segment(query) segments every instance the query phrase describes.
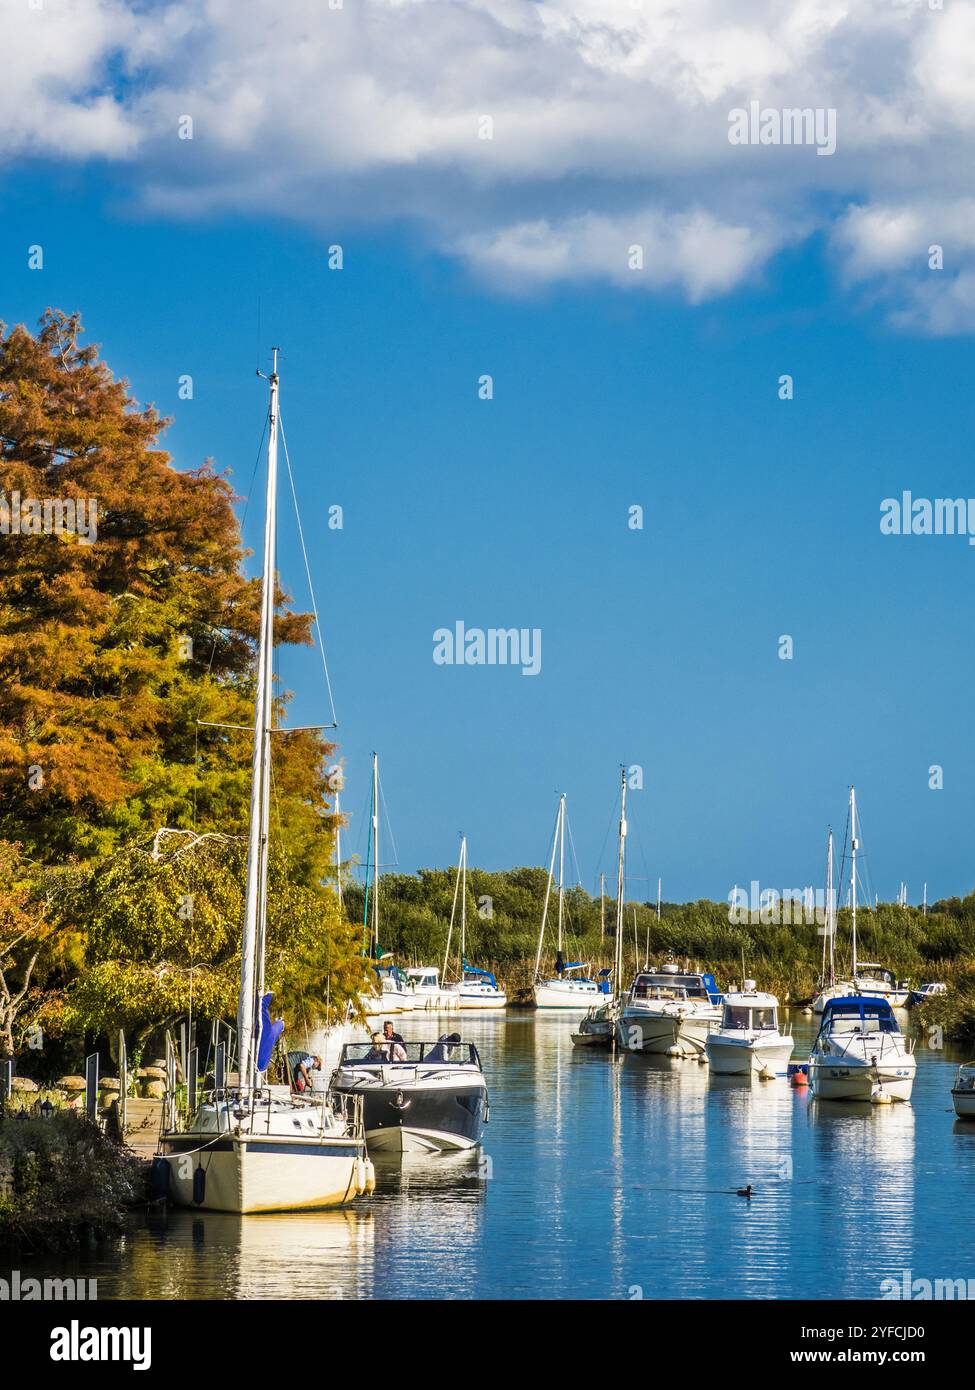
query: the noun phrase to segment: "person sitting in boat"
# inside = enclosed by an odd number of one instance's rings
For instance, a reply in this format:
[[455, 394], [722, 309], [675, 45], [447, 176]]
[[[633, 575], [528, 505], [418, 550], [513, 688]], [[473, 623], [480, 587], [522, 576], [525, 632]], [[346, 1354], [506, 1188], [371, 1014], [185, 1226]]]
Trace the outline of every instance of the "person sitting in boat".
[[362, 1059], [363, 1063], [378, 1063], [386, 1060], [384, 1049], [384, 1038], [382, 1033], [377, 1031], [371, 1035], [372, 1046]]
[[320, 1071], [322, 1067], [322, 1057], [298, 1051], [287, 1053], [288, 1066], [294, 1089], [300, 1093], [311, 1088], [312, 1084], [309, 1068]]
[[447, 1063], [453, 1060], [452, 1055], [453, 1049], [462, 1041], [459, 1033], [451, 1033], [440, 1037], [429, 1053], [425, 1056], [424, 1061]]
[[395, 1031], [391, 1020], [386, 1020], [383, 1025], [383, 1031], [384, 1041], [388, 1043], [396, 1043], [400, 1044], [404, 1043], [405, 1039]]
[[372, 1034], [372, 1047], [363, 1060], [367, 1062], [404, 1062], [408, 1059], [403, 1040], [397, 1034], [387, 1033], [377, 1033]]

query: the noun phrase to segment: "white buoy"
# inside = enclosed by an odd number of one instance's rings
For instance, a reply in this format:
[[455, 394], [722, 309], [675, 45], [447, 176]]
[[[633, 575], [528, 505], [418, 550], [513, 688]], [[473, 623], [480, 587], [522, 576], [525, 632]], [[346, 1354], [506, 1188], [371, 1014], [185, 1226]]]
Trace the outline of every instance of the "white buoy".
[[812, 1016], [813, 1012], [812, 1007], [804, 1007], [801, 1011], [802, 1017], [808, 1017]]
[[873, 1092], [871, 1098], [871, 1103], [879, 1105], [888, 1105], [892, 1103], [892, 1098], [889, 1093], [880, 1089]]
[[764, 1081], [775, 1080], [775, 1072], [767, 1066], [763, 1066], [759, 1073], [759, 1078]]
[[697, 1059], [700, 1064], [709, 1064], [709, 1059], [705, 1052], [703, 1052], [698, 1055], [698, 1059]]
[[683, 1056], [683, 1051], [678, 1045], [673, 1045], [667, 1049], [667, 1056], [674, 1058], [679, 1058]]

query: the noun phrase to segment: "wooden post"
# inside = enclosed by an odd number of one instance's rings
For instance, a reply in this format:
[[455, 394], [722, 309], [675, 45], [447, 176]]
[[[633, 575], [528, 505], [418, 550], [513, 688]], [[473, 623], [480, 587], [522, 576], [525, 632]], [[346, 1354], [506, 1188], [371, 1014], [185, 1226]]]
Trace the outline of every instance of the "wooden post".
[[88, 1117], [94, 1121], [97, 1120], [99, 1054], [95, 1053], [88, 1056], [85, 1061], [85, 1111]]

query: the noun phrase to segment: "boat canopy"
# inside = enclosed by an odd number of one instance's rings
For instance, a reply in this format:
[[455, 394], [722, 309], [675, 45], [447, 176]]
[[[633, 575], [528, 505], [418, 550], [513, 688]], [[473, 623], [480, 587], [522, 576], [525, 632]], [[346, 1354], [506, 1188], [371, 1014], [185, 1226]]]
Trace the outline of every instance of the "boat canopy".
[[563, 971], [567, 972], [571, 970], [586, 969], [588, 968], [587, 963], [579, 962], [571, 962], [563, 965]]
[[494, 974], [488, 971], [464, 964], [464, 978], [473, 977], [484, 981], [497, 989], [497, 982]]
[[825, 1032], [833, 1024], [841, 1021], [850, 1023], [857, 1019], [863, 1031], [901, 1032], [888, 1000], [878, 997], [853, 995], [826, 1000], [821, 1028]]

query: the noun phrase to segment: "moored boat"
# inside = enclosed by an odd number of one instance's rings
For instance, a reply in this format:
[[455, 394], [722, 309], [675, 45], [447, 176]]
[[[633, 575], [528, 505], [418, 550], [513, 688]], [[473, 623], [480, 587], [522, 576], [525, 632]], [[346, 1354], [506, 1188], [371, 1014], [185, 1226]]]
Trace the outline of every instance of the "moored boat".
[[959, 1066], [951, 1092], [953, 1105], [957, 1116], [964, 1119], [975, 1119], [975, 1062]]
[[168, 1194], [183, 1206], [239, 1213], [316, 1209], [347, 1204], [375, 1183], [366, 1153], [359, 1106], [345, 1103], [334, 1109], [323, 1096], [317, 1102], [291, 1093], [290, 1087], [270, 1087], [264, 1078], [283, 1024], [270, 1021], [270, 994], [264, 988], [273, 717], [274, 598], [276, 562], [277, 445], [279, 427], [277, 349], [269, 382], [267, 474], [260, 622], [258, 639], [247, 865], [237, 1019], [239, 1069], [236, 1086], [225, 1085], [225, 1055], [216, 1064], [215, 1087], [200, 1098], [196, 1095], [195, 1068], [185, 1087], [176, 1087], [175, 1063], [168, 1065], [163, 1128], [155, 1167], [165, 1178]]
[[[564, 856], [566, 816], [565, 795], [560, 795], [540, 927], [534, 973], [533, 1002], [537, 1009], [578, 1011], [580, 1007], [596, 1002], [601, 992], [599, 982], [577, 972], [585, 972], [590, 968], [581, 961], [565, 963], [563, 953], [563, 939], [565, 908], [564, 879]], [[553, 886], [556, 846], [559, 854], [559, 871], [557, 891], [557, 932], [554, 976], [543, 977], [540, 970], [549, 906]]]
[[677, 1056], [699, 1056], [704, 1053], [708, 1035], [720, 1024], [724, 997], [719, 990], [714, 975], [706, 972], [682, 971], [676, 962], [668, 961], [658, 970], [641, 970], [636, 974], [629, 990], [623, 997], [618, 1024], [618, 1038], [620, 1045], [632, 1051]]
[[445, 1012], [459, 1007], [458, 995], [440, 984], [439, 968], [429, 966], [407, 967], [404, 973], [412, 985], [413, 997], [413, 1009], [431, 1012]]
[[390, 1042], [346, 1044], [328, 1090], [334, 1098], [361, 1099], [366, 1141], [371, 1151], [411, 1153], [445, 1152], [471, 1148], [479, 1144], [488, 1115], [488, 1093], [476, 1047], [453, 1033], [433, 1042]]
[[720, 1027], [707, 1035], [706, 1056], [715, 1074], [743, 1075], [768, 1073], [785, 1076], [794, 1048], [794, 1039], [779, 1029], [778, 1000], [775, 995], [757, 991], [753, 980], [745, 980], [741, 991], [725, 993]]
[[809, 1058], [809, 1079], [812, 1096], [824, 1100], [849, 1100], [882, 1103], [886, 1101], [910, 1101], [917, 1065], [912, 1042], [904, 1037], [888, 999], [854, 995], [827, 1001], [820, 1028]]

